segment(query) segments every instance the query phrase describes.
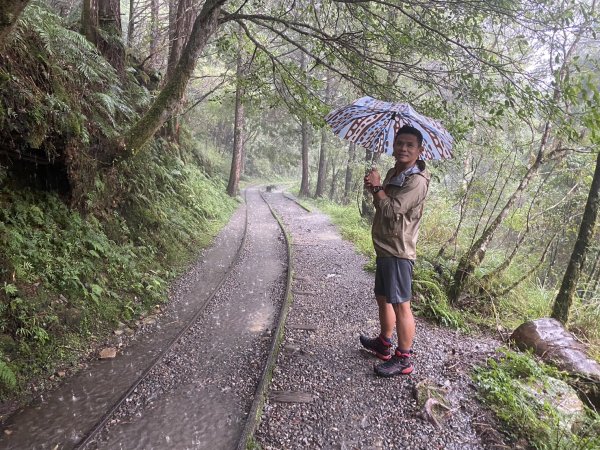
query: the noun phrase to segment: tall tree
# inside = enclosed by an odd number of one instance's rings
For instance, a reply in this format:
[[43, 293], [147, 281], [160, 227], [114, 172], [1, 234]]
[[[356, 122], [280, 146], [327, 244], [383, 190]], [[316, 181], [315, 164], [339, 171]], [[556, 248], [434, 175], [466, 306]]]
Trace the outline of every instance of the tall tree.
[[125, 51], [122, 39], [122, 31], [120, 5], [120, 0], [84, 0], [82, 7], [81, 25], [83, 33], [90, 42], [93, 43], [114, 68], [122, 78], [125, 73]]
[[243, 56], [243, 40], [244, 36], [241, 27], [239, 27], [238, 36], [238, 43], [236, 65], [236, 85], [235, 108], [234, 131], [234, 138], [232, 159], [229, 179], [227, 189], [227, 193], [231, 196], [236, 196], [239, 191], [239, 184], [244, 156], [244, 130], [245, 116], [243, 99], [244, 93], [244, 72], [245, 72]]
[[551, 316], [565, 324], [567, 323], [573, 299], [585, 261], [587, 252], [590, 246], [600, 207], [600, 151], [598, 151], [595, 170], [584, 212], [573, 251], [563, 278], [559, 292], [554, 302]]
[[[317, 181], [315, 191], [315, 197], [322, 197], [324, 193], [326, 178], [327, 145], [327, 139], [330, 131], [322, 127], [321, 134], [321, 143], [318, 166]], [[326, 75], [325, 99], [325, 103], [329, 104], [331, 100], [331, 78]]]
[[[302, 173], [300, 190], [299, 194], [302, 196], [310, 196], [309, 187], [309, 120], [302, 114], [301, 121], [301, 161]], [[301, 52], [301, 56], [300, 65], [302, 73], [306, 72], [308, 64], [306, 53]]]
[[187, 84], [193, 73], [198, 57], [218, 27], [218, 21], [221, 9], [226, 0], [207, 0], [203, 5], [195, 21], [187, 43], [173, 72], [147, 112], [130, 128], [121, 139], [117, 153], [109, 156], [115, 159], [127, 158], [140, 150], [172, 114], [179, 104], [184, 95]]
[[[517, 187], [509, 197], [494, 218], [486, 224], [481, 234], [467, 250], [460, 259], [448, 291], [450, 303], [456, 303], [462, 295], [466, 284], [475, 270], [480, 266], [486, 255], [489, 245], [500, 226], [507, 217], [513, 206], [527, 188], [542, 166], [547, 159], [557, 155], [564, 156], [561, 139], [553, 139], [551, 132], [556, 123], [564, 122], [567, 115], [553, 110], [546, 118], [535, 158], [528, 168]], [[585, 33], [589, 32], [589, 18], [586, 17], [575, 33], [563, 36], [562, 43], [557, 38], [553, 38], [553, 45], [560, 48], [552, 48], [555, 53], [556, 60], [551, 58], [550, 64], [555, 80], [550, 100], [550, 105], [558, 105], [562, 102], [568, 102], [563, 93], [572, 88], [571, 73], [573, 66], [573, 60], [577, 53], [581, 39]], [[554, 61], [560, 61], [559, 67], [554, 68]], [[566, 111], [570, 105], [567, 104]]]
[[348, 156], [346, 165], [345, 178], [343, 200], [345, 204], [349, 202], [352, 185], [353, 164], [354, 164], [356, 156], [356, 144], [350, 142], [348, 150]]

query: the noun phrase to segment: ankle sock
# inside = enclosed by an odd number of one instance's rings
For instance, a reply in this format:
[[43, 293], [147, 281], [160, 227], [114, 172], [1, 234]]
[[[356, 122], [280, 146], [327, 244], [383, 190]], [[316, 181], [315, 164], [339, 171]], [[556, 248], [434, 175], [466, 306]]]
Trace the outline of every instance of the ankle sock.
[[380, 334], [379, 336], [382, 341], [386, 344], [390, 345], [391, 347], [391, 339], [384, 336], [385, 335]]

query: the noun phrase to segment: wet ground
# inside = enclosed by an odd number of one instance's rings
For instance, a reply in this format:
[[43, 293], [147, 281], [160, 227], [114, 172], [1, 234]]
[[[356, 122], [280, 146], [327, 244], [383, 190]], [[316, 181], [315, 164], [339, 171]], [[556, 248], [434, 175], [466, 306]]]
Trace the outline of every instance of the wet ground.
[[86, 448], [126, 449], [204, 448], [209, 449], [232, 448], [239, 438], [270, 340], [271, 325], [282, 297], [287, 265], [285, 248], [279, 227], [256, 189], [247, 192], [248, 210], [248, 234], [238, 262], [215, 295], [210, 298], [213, 291], [229, 268], [240, 245], [244, 229], [246, 208], [242, 206], [215, 241], [215, 245], [204, 253], [196, 265], [174, 286], [170, 308], [151, 329], [138, 334], [131, 344], [113, 360], [97, 361], [31, 406], [11, 417], [4, 427], [10, 434], [4, 433], [0, 438], [0, 449], [65, 449], [74, 447], [157, 356], [161, 349], [177, 335], [183, 326], [211, 298], [197, 322], [181, 338], [163, 362], [155, 367], [110, 419], [97, 440], [91, 442]]
[[[506, 448], [488, 411], [475, 399], [476, 391], [469, 377], [470, 368], [490, 355], [500, 343], [485, 336], [465, 335], [418, 319], [415, 347], [415, 373], [407, 377], [381, 379], [374, 375], [373, 366], [379, 361], [360, 347], [358, 334], [377, 334], [377, 314], [372, 292], [373, 275], [362, 270], [367, 258], [357, 254], [352, 245], [344, 241], [326, 216], [316, 211], [308, 212], [278, 192], [264, 194], [285, 223], [293, 244], [293, 299], [268, 396], [254, 439], [265, 449], [458, 449]], [[211, 293], [232, 263], [244, 229], [245, 208], [241, 208], [198, 263], [174, 287], [169, 309], [152, 328], [137, 334], [133, 342], [113, 361], [98, 361], [37, 403], [11, 418], [6, 427], [11, 433], [0, 437], [0, 448], [21, 449], [71, 449], [154, 358], [158, 349], [181, 329], [183, 323], [210, 299], [197, 321], [110, 418], [87, 449], [228, 449], [237, 447], [271, 343], [276, 316], [284, 295], [287, 268], [286, 249], [280, 229], [255, 188], [247, 192], [248, 236], [238, 261], [213, 297]], [[424, 381], [445, 391], [450, 409], [439, 426], [424, 419], [414, 391]]]
[[[492, 354], [500, 342], [485, 336], [467, 335], [417, 319], [417, 333], [414, 346], [415, 371], [412, 375], [386, 379], [376, 376], [372, 367], [381, 362], [359, 345], [359, 334], [375, 335], [379, 333], [376, 303], [373, 295], [374, 275], [362, 270], [368, 259], [357, 253], [351, 244], [342, 240], [337, 230], [326, 216], [317, 211], [307, 212], [278, 193], [265, 195], [284, 222], [293, 243], [293, 301], [286, 325], [284, 339], [271, 382], [269, 395], [255, 437], [263, 449], [456, 449], [493, 449], [508, 448], [495, 430], [495, 424], [488, 411], [476, 400], [476, 390], [470, 378], [470, 369]], [[428, 421], [415, 395], [423, 385], [444, 393], [449, 409], [440, 420], [439, 426]]]

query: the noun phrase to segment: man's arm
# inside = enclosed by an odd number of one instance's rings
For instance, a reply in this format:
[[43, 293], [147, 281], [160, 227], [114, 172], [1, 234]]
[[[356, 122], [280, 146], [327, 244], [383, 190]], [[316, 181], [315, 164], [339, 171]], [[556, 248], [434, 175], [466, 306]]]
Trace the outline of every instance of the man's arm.
[[418, 177], [402, 190], [398, 196], [388, 196], [383, 190], [374, 194], [374, 200], [378, 205], [384, 217], [394, 220], [398, 215], [405, 214], [422, 203], [426, 197], [428, 189], [428, 183], [426, 179], [419, 175], [413, 175], [413, 177]]

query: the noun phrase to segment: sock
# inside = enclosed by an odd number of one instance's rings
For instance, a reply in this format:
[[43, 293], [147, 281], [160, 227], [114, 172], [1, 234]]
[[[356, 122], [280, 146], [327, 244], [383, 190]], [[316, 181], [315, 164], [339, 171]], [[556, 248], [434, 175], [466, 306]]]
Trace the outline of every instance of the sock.
[[381, 334], [380, 333], [380, 338], [387, 344], [391, 345], [391, 339]]

